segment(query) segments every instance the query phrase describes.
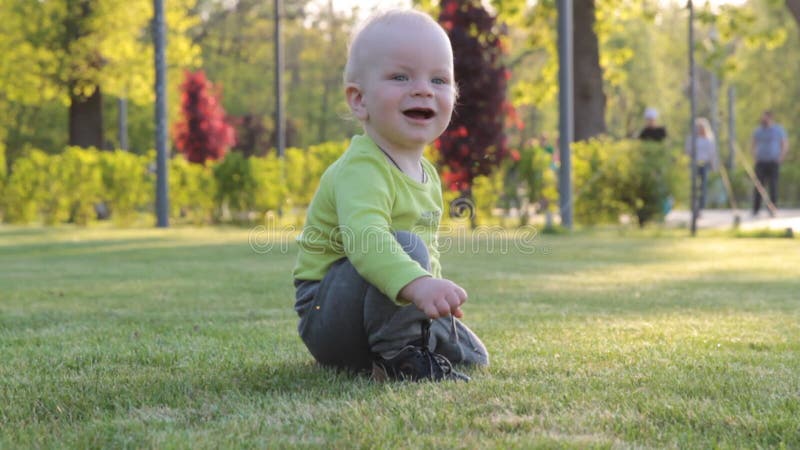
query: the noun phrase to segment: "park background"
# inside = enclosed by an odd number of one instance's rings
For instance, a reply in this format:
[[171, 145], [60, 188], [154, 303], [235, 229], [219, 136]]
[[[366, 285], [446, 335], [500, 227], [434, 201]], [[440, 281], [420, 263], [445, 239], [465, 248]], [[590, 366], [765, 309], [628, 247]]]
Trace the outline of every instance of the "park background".
[[[170, 213], [175, 223], [259, 222], [268, 210], [296, 222], [313, 194], [319, 174], [346, 146], [347, 139], [359, 131], [357, 123], [346, 118], [341, 78], [348, 36], [359, 19], [369, 12], [364, 5], [318, 1], [286, 1], [283, 6], [284, 72], [283, 86], [285, 158], [276, 151], [274, 12], [271, 2], [182, 0], [167, 2], [168, 123], [170, 156]], [[89, 223], [101, 218], [127, 225], [147, 223], [154, 209], [155, 100], [150, 1], [119, 3], [111, 1], [57, 2], [10, 2], [2, 9], [4, 66], [0, 70], [0, 153], [6, 162], [0, 166], [1, 215], [9, 223]], [[574, 209], [578, 224], [616, 223], [622, 215], [644, 223], [661, 220], [670, 207], [688, 209], [689, 173], [684, 147], [689, 130], [688, 20], [685, 6], [675, 1], [576, 1], [575, 6], [575, 130]], [[432, 1], [416, 5], [456, 27], [451, 30], [462, 97], [451, 128], [428, 152], [443, 174], [447, 199], [466, 198], [475, 205], [478, 221], [491, 222], [496, 215], [520, 217], [523, 225], [531, 213], [557, 213], [558, 68], [555, 2], [498, 1], [489, 3], [449, 2], [451, 12]], [[756, 0], [749, 2], [697, 2], [695, 50], [698, 115], [710, 118], [717, 136], [720, 157], [730, 173], [731, 189], [726, 190], [718, 175], [710, 177], [710, 207], [748, 206], [752, 199], [752, 184], [744, 170], [751, 165], [750, 137], [763, 110], [772, 109], [792, 140], [800, 112], [797, 101], [798, 32], [790, 1]], [[780, 206], [800, 205], [800, 161], [792, 151], [780, 170]], [[655, 149], [636, 142], [646, 106], [657, 108], [670, 138]], [[456, 34], [473, 27], [462, 40]]]
[[[671, 196], [677, 208], [688, 208], [689, 177], [683, 142], [689, 130], [687, 9], [677, 1], [575, 0], [576, 139], [573, 149], [576, 228], [545, 227], [548, 213], [557, 216], [557, 101], [556, 1], [420, 2], [418, 6], [464, 32], [453, 39], [457, 61], [483, 61], [460, 75], [463, 100], [481, 100], [483, 108], [465, 105], [446, 136], [426, 153], [442, 170], [446, 197], [467, 217], [446, 217], [442, 233], [444, 273], [469, 291], [465, 320], [482, 338], [493, 357], [488, 369], [468, 369], [472, 383], [378, 383], [317, 367], [297, 336], [291, 272], [297, 250], [294, 240], [320, 172], [343, 151], [358, 125], [344, 118], [341, 78], [348, 34], [364, 12], [350, 9], [356, 2], [284, 1], [286, 143], [282, 157], [275, 149], [274, 15], [271, 2], [248, 0], [167, 0], [170, 228], [155, 227], [155, 105], [150, 0], [5, 0], [0, 5], [0, 215], [0, 448], [800, 448], [800, 246], [782, 232], [703, 228], [693, 239], [685, 228], [659, 225]], [[733, 129], [740, 148], [730, 169], [734, 198], [746, 208], [752, 188], [745, 173], [750, 135], [763, 109], [772, 109], [793, 143], [797, 134], [800, 52], [795, 1], [753, 0], [742, 2], [695, 2], [698, 113], [716, 120], [721, 157], [728, 162], [728, 130]], [[635, 139], [646, 106], [657, 107], [671, 138], [648, 146]], [[800, 205], [797, 151], [791, 150], [781, 173], [781, 209]], [[730, 208], [722, 188], [715, 186], [711, 207]], [[731, 87], [735, 100], [731, 116], [727, 101]]]

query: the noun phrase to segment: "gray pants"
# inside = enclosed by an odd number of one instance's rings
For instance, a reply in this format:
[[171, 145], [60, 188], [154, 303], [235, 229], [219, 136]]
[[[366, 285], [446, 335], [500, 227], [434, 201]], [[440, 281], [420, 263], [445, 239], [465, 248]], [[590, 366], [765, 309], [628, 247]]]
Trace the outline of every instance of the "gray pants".
[[[312, 355], [321, 364], [354, 371], [369, 370], [376, 356], [389, 357], [410, 343], [420, 343], [423, 324], [430, 323], [430, 334], [428, 348], [444, 356], [454, 363], [488, 365], [488, 353], [483, 343], [466, 325], [456, 320], [457, 337], [453, 335], [451, 319], [447, 317], [430, 321], [424, 313], [412, 304], [401, 306], [391, 300], [375, 287], [362, 278], [346, 257], [334, 262], [322, 281], [295, 280], [296, 300], [295, 308], [300, 318], [298, 328], [300, 336]], [[396, 233], [396, 238], [405, 251], [424, 268], [430, 269], [428, 251], [423, 241], [415, 234], [401, 231]]]

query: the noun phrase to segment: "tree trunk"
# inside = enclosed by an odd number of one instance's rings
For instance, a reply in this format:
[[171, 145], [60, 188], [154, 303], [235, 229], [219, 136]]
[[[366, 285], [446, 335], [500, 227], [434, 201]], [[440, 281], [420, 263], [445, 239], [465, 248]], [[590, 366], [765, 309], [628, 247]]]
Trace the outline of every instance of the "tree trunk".
[[[84, 86], [96, 83], [92, 80], [82, 79], [82, 74], [77, 69], [72, 75], [68, 86], [70, 91], [69, 124], [69, 145], [74, 146], [103, 148], [102, 94], [98, 85], [94, 91], [88, 98], [75, 94], [75, 87], [80, 84]], [[82, 39], [86, 39], [92, 34], [90, 21], [97, 5], [97, 0], [79, 0], [66, 2], [68, 13], [64, 26], [65, 33], [63, 43], [63, 49], [67, 54], [71, 54], [73, 50], [72, 45]], [[76, 66], [87, 65], [95, 69], [101, 68], [104, 60], [97, 50], [91, 51], [82, 51], [75, 58], [86, 59]]]
[[788, 9], [789, 9], [798, 25], [800, 27], [800, 0], [786, 0], [785, 2]]
[[603, 75], [599, 62], [599, 52], [598, 39], [594, 29], [595, 17], [595, 0], [585, 0], [574, 3], [573, 19], [574, 71], [574, 141], [581, 141], [606, 132], [605, 113], [606, 98], [603, 89]]
[[90, 97], [86, 98], [72, 95], [69, 111], [69, 145], [73, 146], [104, 148], [103, 129], [103, 121], [102, 96], [99, 85]]

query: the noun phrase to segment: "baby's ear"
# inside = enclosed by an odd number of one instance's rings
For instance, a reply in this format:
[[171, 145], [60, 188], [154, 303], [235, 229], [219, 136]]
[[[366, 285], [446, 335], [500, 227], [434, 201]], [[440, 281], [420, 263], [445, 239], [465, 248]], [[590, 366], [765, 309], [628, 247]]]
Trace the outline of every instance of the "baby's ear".
[[352, 113], [355, 118], [361, 121], [367, 121], [368, 115], [364, 99], [364, 95], [359, 84], [355, 83], [347, 83], [345, 87], [345, 93], [347, 102]]

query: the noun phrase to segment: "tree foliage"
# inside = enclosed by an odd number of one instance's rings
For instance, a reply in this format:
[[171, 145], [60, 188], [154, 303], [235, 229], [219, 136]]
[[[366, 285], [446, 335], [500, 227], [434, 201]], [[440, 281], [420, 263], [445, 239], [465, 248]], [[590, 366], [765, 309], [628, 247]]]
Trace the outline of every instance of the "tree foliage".
[[[90, 95], [95, 86], [102, 90], [106, 145], [114, 145], [117, 97], [128, 97], [128, 129], [132, 152], [145, 155], [153, 143], [153, 57], [149, 25], [152, 15], [152, 0], [3, 0], [0, 9], [0, 142], [4, 143], [8, 167], [29, 148], [60, 154], [67, 147], [68, 109], [73, 95]], [[695, 2], [697, 12], [695, 57], [700, 68], [697, 84], [700, 115], [720, 114], [719, 144], [724, 157], [727, 149], [725, 90], [730, 86], [736, 89], [735, 123], [738, 141], [744, 151], [761, 110], [771, 108], [792, 135], [799, 112], [800, 85], [795, 80], [800, 58], [797, 23], [792, 14], [799, 0], [750, 0], [744, 4], [707, 7], [703, 1]], [[256, 0], [171, 0], [167, 2], [169, 112], [173, 123], [181, 106], [178, 91], [183, 69], [200, 67], [225, 91], [224, 106], [230, 116], [238, 118], [242, 131], [241, 152], [260, 155], [268, 153], [274, 131], [273, 3]], [[682, 142], [689, 130], [687, 18], [685, 2], [654, 0], [595, 0], [595, 23], [606, 104], [605, 120], [612, 138], [632, 137], [639, 131], [645, 106], [657, 107], [672, 139]], [[360, 131], [358, 123], [341, 119], [347, 109], [340, 84], [347, 39], [358, 16], [325, 0], [284, 0], [285, 100], [288, 127], [296, 132], [288, 144], [303, 149], [321, 142], [343, 140]], [[506, 127], [507, 147], [523, 149], [545, 136], [551, 142], [558, 130], [557, 25], [556, 0], [483, 0], [498, 22], [492, 26], [503, 31], [498, 39], [505, 52], [498, 58], [513, 75], [506, 84], [522, 128]], [[791, 152], [781, 174], [781, 192], [791, 192], [799, 177], [798, 152]], [[79, 38], [68, 40], [66, 27], [84, 4], [92, 6]], [[464, 103], [475, 97], [464, 84], [456, 118], [473, 113]], [[439, 0], [413, 1], [436, 18], [441, 13]], [[711, 73], [720, 80], [716, 103], [711, 96]]]
[[680, 147], [671, 148], [663, 143], [644, 142], [639, 140], [623, 140], [615, 142], [605, 138], [600, 138], [574, 144], [575, 200], [575, 216], [581, 223], [590, 225], [598, 223], [616, 222], [622, 214], [631, 215], [642, 228], [649, 222], [662, 218], [668, 210], [668, 203], [671, 195], [682, 195], [687, 184], [687, 174], [685, 170], [686, 157]]
[[181, 89], [181, 107], [182, 117], [175, 125], [174, 133], [177, 150], [185, 156], [187, 160], [194, 163], [203, 164], [208, 160], [215, 160], [222, 159], [226, 152], [235, 142], [234, 128], [226, 121], [225, 113], [219, 99], [220, 93], [215, 90], [212, 84], [206, 77], [203, 71], [191, 72], [187, 71]]
[[[0, 138], [8, 138], [10, 159], [17, 155], [25, 144], [39, 141], [59, 150], [67, 143], [66, 121], [57, 116], [67, 117], [67, 109], [76, 100], [89, 98], [101, 88], [104, 95], [128, 98], [134, 105], [145, 107], [151, 115], [154, 92], [153, 48], [150, 24], [153, 14], [153, 0], [94, 0], [50, 1], [4, 0], [0, 9], [0, 51], [3, 55], [3, 62], [0, 66], [0, 118], [8, 128], [8, 136], [0, 131]], [[167, 60], [171, 78], [170, 94], [174, 94], [179, 80], [177, 76], [184, 68], [200, 64], [200, 49], [190, 41], [186, 31], [198, 21], [191, 12], [196, 0], [172, 0], [164, 3], [168, 34]], [[48, 126], [40, 126], [41, 120], [47, 120]]]
[[[287, 146], [306, 146], [321, 142], [349, 137], [361, 129], [355, 121], [343, 121], [342, 117], [347, 111], [342, 85], [342, 74], [346, 57], [347, 41], [356, 18], [354, 14], [333, 9], [328, 2], [301, 0], [284, 0], [283, 39], [285, 50], [284, 94], [287, 130], [298, 130], [296, 134], [287, 133]], [[241, 130], [251, 133], [261, 131], [266, 138], [274, 135], [275, 92], [274, 77], [273, 2], [242, 0], [234, 3], [217, 0], [201, 0], [202, 20], [192, 31], [195, 41], [203, 50], [204, 68], [209, 76], [226, 89], [225, 106], [230, 116], [249, 121], [249, 128]], [[243, 149], [247, 153], [263, 154], [275, 143], [270, 139], [262, 139], [264, 147]]]
[[499, 28], [494, 18], [483, 7], [479, 1], [465, 1], [443, 0], [439, 20], [450, 37], [455, 57], [455, 76], [459, 90], [459, 98], [450, 124], [436, 144], [441, 154], [441, 161], [444, 166], [444, 181], [450, 188], [468, 192], [474, 178], [481, 175], [488, 175], [499, 165], [508, 152], [505, 130], [507, 117], [513, 110], [510, 103], [506, 101], [506, 88], [510, 74], [503, 64], [502, 56], [503, 51]]

